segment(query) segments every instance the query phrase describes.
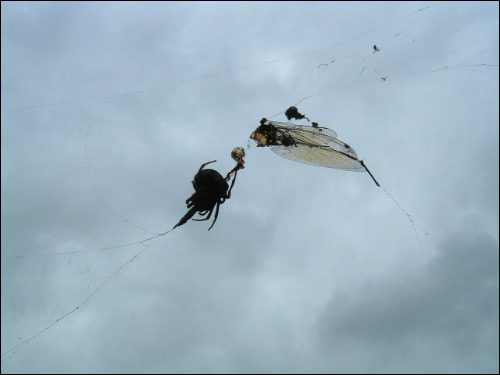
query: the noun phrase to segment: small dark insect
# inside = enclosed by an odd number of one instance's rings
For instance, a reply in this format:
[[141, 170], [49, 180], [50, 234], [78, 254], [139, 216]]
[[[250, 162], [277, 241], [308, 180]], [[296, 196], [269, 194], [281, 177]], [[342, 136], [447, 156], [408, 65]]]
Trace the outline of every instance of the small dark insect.
[[231, 190], [234, 185], [235, 179], [233, 181], [230, 188], [227, 182], [232, 171], [237, 171], [238, 166], [229, 173], [226, 179], [218, 172], [212, 169], [202, 169], [209, 164], [215, 162], [215, 160], [202, 164], [192, 182], [195, 192], [191, 197], [186, 200], [187, 207], [189, 208], [188, 212], [180, 220], [174, 227], [175, 228], [184, 224], [198, 212], [200, 216], [209, 215], [201, 219], [192, 219], [198, 221], [209, 220], [215, 208], [215, 215], [213, 223], [208, 230], [212, 228], [217, 219], [219, 211], [219, 206], [225, 202], [225, 200], [230, 198]]
[[299, 112], [297, 107], [293, 106], [291, 106], [285, 111], [285, 115], [289, 121], [292, 119], [296, 119], [298, 120], [306, 118], [309, 122], [310, 121], [307, 117]]

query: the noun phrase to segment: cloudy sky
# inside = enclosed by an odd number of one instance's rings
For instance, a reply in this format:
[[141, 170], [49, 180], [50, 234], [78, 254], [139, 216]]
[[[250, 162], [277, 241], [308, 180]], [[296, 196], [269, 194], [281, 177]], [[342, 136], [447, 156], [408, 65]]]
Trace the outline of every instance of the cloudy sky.
[[[1, 320], [2, 373], [139, 373], [236, 372], [259, 373], [499, 373], [499, 100], [498, 53], [499, 7], [497, 2], [299, 3], [1, 3]], [[244, 147], [262, 117], [284, 121], [283, 110], [296, 103], [308, 117], [333, 130], [363, 158], [383, 187], [378, 189], [367, 174], [315, 167], [283, 159], [267, 149], [250, 147], [230, 199], [221, 206], [217, 223], [191, 221], [164, 236], [143, 242], [173, 227], [187, 211], [185, 200], [193, 193], [192, 178], [202, 163], [218, 160], [210, 166], [224, 175], [235, 165], [229, 154], [236, 145]]]

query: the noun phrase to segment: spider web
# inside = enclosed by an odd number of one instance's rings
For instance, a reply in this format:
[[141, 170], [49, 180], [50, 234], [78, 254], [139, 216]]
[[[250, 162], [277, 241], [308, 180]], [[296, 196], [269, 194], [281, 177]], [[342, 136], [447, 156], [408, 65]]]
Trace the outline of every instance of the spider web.
[[[204, 55], [190, 50], [185, 39], [173, 50], [181, 56], [132, 49], [135, 56], [143, 52], [158, 59], [146, 62], [122, 53], [119, 69], [94, 56], [92, 74], [81, 67], [89, 63], [71, 47], [74, 75], [60, 76], [53, 62], [39, 61], [49, 73], [21, 64], [2, 77], [2, 372], [97, 372], [234, 371], [270, 369], [265, 363], [248, 364], [244, 351], [257, 358], [262, 354], [251, 345], [252, 339], [271, 353], [283, 342], [297, 340], [305, 333], [293, 323], [300, 320], [310, 328], [335, 289], [355, 290], [372, 277], [406, 261], [425, 266], [449, 237], [431, 239], [429, 232], [415, 245], [412, 231], [393, 207], [377, 195], [369, 179], [344, 172], [311, 170], [252, 150], [230, 198], [221, 208], [218, 221], [209, 233], [207, 222], [191, 222], [164, 236], [186, 212], [185, 201], [192, 193], [191, 180], [201, 164], [217, 158], [214, 168], [224, 175], [235, 165], [228, 153], [244, 142], [262, 117], [284, 121], [283, 110], [294, 104], [313, 121], [337, 131], [369, 164], [374, 174], [431, 229], [439, 235], [461, 227], [464, 223], [447, 215], [448, 223], [433, 212], [454, 212], [458, 202], [446, 198], [446, 178], [458, 177], [457, 164], [470, 171], [466, 158], [479, 155], [471, 149], [453, 161], [442, 156], [440, 135], [449, 134], [450, 144], [464, 137], [473, 145], [491, 137], [491, 110], [474, 114], [479, 118], [476, 125], [450, 124], [444, 116], [468, 104], [464, 89], [490, 103], [499, 103], [479, 90], [489, 82], [498, 82], [498, 14], [469, 16], [470, 5], [431, 3], [395, 11], [387, 4], [366, 12], [367, 24], [347, 23], [345, 32], [333, 27], [326, 36], [317, 30], [293, 30], [294, 44], [285, 44], [286, 37], [259, 51], [249, 48], [235, 57], [219, 44]], [[438, 277], [445, 265], [433, 262], [443, 304], [438, 306], [436, 324], [449, 326], [432, 343], [449, 362], [437, 370], [466, 372], [477, 357], [461, 357], [460, 343], [446, 283]], [[467, 218], [479, 216], [482, 230], [494, 240], [479, 239], [495, 251], [498, 217], [489, 210], [492, 195], [486, 186], [498, 186], [498, 174], [479, 171], [470, 205], [463, 209]], [[2, 19], [14, 15], [21, 24], [32, 18], [47, 20], [46, 8], [6, 8], [2, 2]], [[442, 173], [437, 198], [425, 195], [425, 202], [434, 208], [421, 211], [416, 187]], [[15, 81], [26, 67], [36, 83], [30, 91]], [[419, 95], [437, 90], [449, 96], [438, 103], [423, 101]], [[245, 320], [278, 334], [272, 340], [244, 324]], [[269, 327], [284, 310], [293, 311], [283, 316], [283, 330]], [[351, 281], [348, 271], [335, 267], [337, 263], [365, 276]], [[389, 125], [403, 120], [393, 114], [403, 110], [411, 124]], [[364, 250], [368, 243], [376, 243], [380, 258]], [[369, 265], [389, 257], [385, 266], [374, 270]], [[494, 145], [485, 144], [483, 154], [496, 155]], [[411, 122], [412, 118], [431, 121], [436, 127]], [[1, 37], [6, 53], [18, 51]], [[303, 362], [316, 356], [308, 345]], [[232, 351], [223, 345], [225, 338], [237, 348]], [[300, 362], [293, 362], [294, 368], [311, 369]], [[275, 20], [278, 29], [287, 25], [283, 20]], [[473, 247], [473, 240], [462, 245], [467, 250]], [[437, 112], [437, 117], [425, 117], [425, 112]], [[291, 173], [301, 177], [289, 183]], [[118, 34], [122, 38], [129, 35], [122, 29]], [[196, 30], [195, 21], [185, 28]], [[324, 290], [322, 297], [310, 291]]]

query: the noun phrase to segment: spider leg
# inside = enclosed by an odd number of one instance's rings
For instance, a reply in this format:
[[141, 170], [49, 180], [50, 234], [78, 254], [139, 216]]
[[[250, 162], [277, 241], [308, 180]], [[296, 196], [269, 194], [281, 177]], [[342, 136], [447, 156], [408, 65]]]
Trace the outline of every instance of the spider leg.
[[216, 205], [216, 210], [214, 220], [212, 224], [208, 230], [210, 230], [214, 225], [217, 219], [219, 211], [220, 204], [218, 201]]
[[215, 160], [202, 164], [198, 172], [198, 173], [207, 165], [211, 163], [217, 162], [215, 161], [217, 160]]
[[208, 210], [198, 213], [202, 216], [206, 215], [208, 212], [208, 216], [206, 218], [200, 219], [194, 219], [192, 220], [199, 221], [204, 221], [209, 220], [213, 211], [213, 207], [211, 210]]
[[193, 219], [191, 220], [198, 221], [205, 221], [209, 219], [207, 216], [206, 218], [198, 219]]
[[239, 170], [236, 170], [234, 176], [233, 180], [228, 191], [227, 195], [228, 196], [224, 198], [224, 201], [222, 203], [226, 200], [225, 199], [229, 199], [231, 195], [231, 191], [235, 183], [237, 175], [237, 171]]
[[230, 187], [227, 194], [223, 199], [221, 203], [224, 203], [226, 199], [229, 199], [231, 195], [231, 191], [235, 183], [237, 175], [237, 173], [239, 170], [244, 168], [244, 164], [238, 162], [236, 166], [228, 173], [225, 179], [227, 181], [229, 181], [230, 177], [231, 174], [234, 173], [234, 177]]
[[199, 191], [195, 191], [186, 201], [186, 203], [188, 207], [189, 208], [194, 205], [196, 204], [194, 203], [198, 200], [200, 193]]

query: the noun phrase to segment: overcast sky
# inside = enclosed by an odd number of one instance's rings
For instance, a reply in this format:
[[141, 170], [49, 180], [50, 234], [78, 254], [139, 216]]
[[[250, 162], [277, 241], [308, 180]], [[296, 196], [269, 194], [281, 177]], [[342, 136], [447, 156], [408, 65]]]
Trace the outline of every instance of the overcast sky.
[[[499, 149], [498, 2], [234, 3], [41, 3], [1, 2], [1, 286], [2, 373], [184, 373], [188, 372], [305, 373], [499, 373]], [[173, 227], [187, 211], [185, 200], [194, 192], [191, 182], [201, 163], [218, 160], [210, 166], [224, 175], [235, 165], [229, 154], [236, 145], [244, 147], [262, 117], [285, 121], [283, 110], [296, 103], [311, 120], [336, 131], [339, 139], [351, 145], [383, 186], [379, 189], [367, 174], [315, 167], [280, 158], [268, 149], [251, 147], [229, 200], [221, 205], [218, 220], [210, 232], [211, 221], [191, 221], [164, 236], [140, 243]]]

